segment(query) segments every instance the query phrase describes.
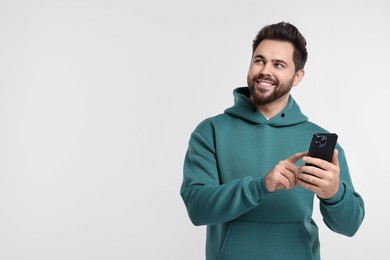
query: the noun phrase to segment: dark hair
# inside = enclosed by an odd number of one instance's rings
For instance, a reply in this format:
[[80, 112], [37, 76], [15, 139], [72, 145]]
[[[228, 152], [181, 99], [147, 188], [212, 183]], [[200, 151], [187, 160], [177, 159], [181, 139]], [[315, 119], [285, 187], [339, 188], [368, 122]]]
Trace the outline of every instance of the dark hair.
[[295, 71], [297, 71], [304, 68], [307, 58], [308, 54], [306, 48], [306, 41], [305, 39], [295, 26], [286, 22], [280, 22], [280, 23], [268, 25], [262, 28], [253, 41], [253, 45], [252, 56], [260, 43], [260, 42], [266, 39], [283, 41], [290, 42], [294, 47], [293, 59], [295, 64]]

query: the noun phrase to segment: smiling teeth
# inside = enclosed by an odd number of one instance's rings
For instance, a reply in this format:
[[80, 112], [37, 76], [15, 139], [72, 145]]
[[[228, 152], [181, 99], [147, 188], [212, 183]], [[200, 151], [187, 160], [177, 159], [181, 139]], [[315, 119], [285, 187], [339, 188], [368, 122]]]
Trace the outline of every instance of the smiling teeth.
[[273, 85], [269, 83], [268, 83], [261, 82], [260, 85], [268, 87]]

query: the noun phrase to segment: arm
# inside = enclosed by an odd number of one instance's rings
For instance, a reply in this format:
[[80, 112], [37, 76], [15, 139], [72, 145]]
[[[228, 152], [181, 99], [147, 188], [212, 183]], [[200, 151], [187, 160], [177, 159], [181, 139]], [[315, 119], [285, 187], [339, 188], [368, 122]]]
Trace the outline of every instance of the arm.
[[338, 233], [349, 236], [353, 236], [359, 228], [364, 218], [365, 213], [364, 202], [361, 196], [354, 190], [344, 152], [341, 148], [340, 151], [339, 161], [340, 169], [340, 187], [336, 195], [329, 199], [320, 199], [320, 209], [326, 225], [332, 230]]
[[[212, 138], [206, 138], [199, 132], [195, 131], [191, 136], [188, 149], [186, 154], [184, 166], [184, 176], [181, 191], [181, 195], [186, 206], [191, 221], [196, 225], [209, 225], [227, 222], [235, 219], [257, 206], [263, 196], [268, 193], [264, 185], [264, 181], [263, 177], [255, 178], [247, 177], [223, 184], [220, 183], [220, 178], [217, 163], [214, 144]], [[213, 133], [205, 133], [210, 137]]]
[[351, 236], [356, 233], [362, 222], [365, 214], [364, 203], [360, 195], [354, 190], [343, 150], [340, 148], [340, 153], [336, 150], [330, 163], [319, 159], [308, 157], [303, 158], [306, 163], [317, 165], [319, 167], [307, 166], [301, 166], [302, 173], [298, 173], [298, 184], [309, 190], [313, 191], [320, 200], [320, 209], [324, 222], [332, 230], [343, 235]]

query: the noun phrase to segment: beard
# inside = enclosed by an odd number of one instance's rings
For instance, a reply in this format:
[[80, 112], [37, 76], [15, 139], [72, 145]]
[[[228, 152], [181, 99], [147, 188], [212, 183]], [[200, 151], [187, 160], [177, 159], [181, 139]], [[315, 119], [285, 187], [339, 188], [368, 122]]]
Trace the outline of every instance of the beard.
[[[250, 94], [250, 98], [255, 105], [259, 106], [263, 106], [273, 102], [290, 92], [291, 89], [293, 85], [294, 80], [294, 76], [290, 81], [283, 83], [281, 83], [278, 81], [269, 77], [264, 76], [256, 77], [250, 79], [248, 74], [247, 81], [248, 85]], [[259, 79], [264, 79], [273, 82], [274, 86], [273, 90], [266, 90], [264, 89], [256, 90], [255, 85], [255, 81]]]

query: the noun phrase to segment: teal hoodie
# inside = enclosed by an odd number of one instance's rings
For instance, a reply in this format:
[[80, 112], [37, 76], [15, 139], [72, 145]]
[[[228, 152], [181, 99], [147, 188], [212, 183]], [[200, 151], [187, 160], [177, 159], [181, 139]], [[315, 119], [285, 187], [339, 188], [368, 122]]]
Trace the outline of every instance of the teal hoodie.
[[[223, 114], [207, 119], [200, 123], [192, 133], [184, 164], [184, 176], [181, 188], [181, 194], [190, 218], [194, 225], [207, 225], [206, 259], [210, 260], [295, 259], [299, 260], [310, 259], [320, 259], [320, 245], [318, 237], [318, 228], [312, 217], [314, 193], [298, 186], [290, 190], [280, 190], [270, 193], [264, 185], [264, 176], [279, 162], [298, 152], [307, 151], [313, 134], [328, 131], [309, 121], [291, 96], [286, 107], [278, 114], [268, 120], [250, 103], [248, 87], [243, 87], [234, 90], [235, 105], [225, 110]], [[340, 186], [336, 195], [328, 200], [319, 199], [321, 213], [325, 224], [333, 231], [348, 236], [354, 235], [363, 220], [365, 212], [363, 200], [353, 187], [343, 149], [337, 144], [339, 152], [340, 178]], [[304, 164], [300, 159], [296, 165]]]

